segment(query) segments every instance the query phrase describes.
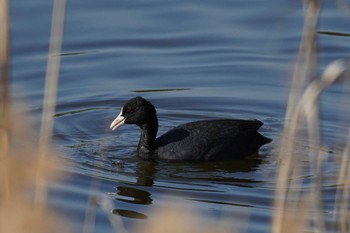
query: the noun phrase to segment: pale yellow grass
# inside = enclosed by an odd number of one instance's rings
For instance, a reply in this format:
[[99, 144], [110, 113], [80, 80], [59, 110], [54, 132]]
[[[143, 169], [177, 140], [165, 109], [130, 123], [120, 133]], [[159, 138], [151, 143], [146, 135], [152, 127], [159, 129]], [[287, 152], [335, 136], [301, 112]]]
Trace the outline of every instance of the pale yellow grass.
[[[348, 61], [338, 60], [331, 63], [320, 77], [316, 76], [317, 67], [317, 27], [320, 8], [320, 0], [304, 1], [305, 19], [303, 35], [294, 72], [289, 100], [279, 153], [279, 162], [275, 198], [275, 209], [273, 221], [273, 233], [288, 232], [306, 232], [310, 225], [314, 225], [314, 230], [318, 232], [326, 232], [330, 230], [326, 223], [323, 207], [322, 185], [325, 175], [322, 169], [327, 154], [321, 147], [320, 112], [319, 107], [321, 94], [333, 84], [350, 80]], [[345, 148], [338, 148], [335, 154], [340, 163], [336, 164], [340, 172], [338, 180], [333, 181], [337, 185], [338, 197], [334, 200], [335, 208], [333, 212], [334, 220], [333, 230], [337, 233], [338, 229], [345, 233], [349, 231], [349, 192], [345, 191], [349, 189], [350, 154], [349, 156], [350, 137], [349, 142]], [[299, 178], [302, 174], [306, 164], [311, 175], [311, 190], [305, 193], [302, 189], [303, 180]], [[303, 138], [308, 145], [309, 151], [305, 154], [298, 153], [295, 143], [297, 138]], [[295, 192], [295, 187], [300, 187], [300, 192]], [[309, 163], [303, 164], [306, 156]]]
[[[18, 233], [22, 232], [35, 233], [60, 232], [69, 232], [68, 225], [48, 209], [45, 193], [47, 193], [47, 182], [51, 181], [57, 174], [57, 160], [54, 167], [50, 158], [55, 152], [50, 148], [51, 138], [52, 122], [53, 110], [46, 107], [44, 116], [40, 141], [38, 145], [38, 139], [31, 129], [26, 117], [19, 114], [12, 109], [13, 104], [10, 97], [9, 76], [9, 55], [8, 2], [5, 0], [0, 0], [0, 53], [1, 75], [0, 85], [1, 89], [0, 104], [0, 216], [0, 232], [9, 232]], [[55, 106], [54, 98], [52, 97], [55, 93], [47, 87], [45, 101]], [[49, 75], [54, 76], [55, 69]], [[57, 67], [57, 64], [52, 64], [53, 66]], [[63, 32], [59, 32], [61, 37]], [[56, 91], [56, 86], [52, 88]]]
[[154, 211], [150, 213], [152, 217], [146, 224], [140, 226], [143, 228], [139, 228], [137, 232], [140, 233], [161, 233], [165, 232], [170, 233], [182, 233], [186, 232], [197, 233], [229, 233], [240, 232], [235, 229], [234, 230], [232, 224], [229, 226], [221, 221], [210, 221], [206, 218], [202, 218], [201, 213], [195, 210], [189, 210], [183, 206], [179, 205], [178, 207], [174, 208], [161, 208]]
[[[51, 158], [55, 157], [50, 145], [53, 122], [52, 118], [54, 111], [60, 61], [60, 52], [63, 30], [65, 1], [56, 0], [55, 4], [45, 91], [44, 111], [40, 133], [40, 139], [36, 139], [24, 117], [19, 115], [11, 110], [12, 104], [10, 100], [8, 73], [9, 50], [8, 37], [8, 4], [6, 0], [0, 0], [0, 59], [1, 63], [0, 126], [0, 232], [31, 232], [35, 233], [48, 232], [69, 232], [66, 228], [67, 223], [47, 208], [47, 183], [57, 176], [55, 170], [59, 165], [52, 166]], [[292, 81], [292, 89], [289, 101], [279, 155], [279, 161], [272, 229], [274, 233], [305, 232], [310, 222], [314, 223], [317, 232], [326, 232], [325, 220], [323, 215], [322, 202], [322, 168], [324, 154], [321, 150], [319, 108], [319, 98], [323, 91], [335, 82], [349, 79], [348, 68], [349, 64], [343, 61], [336, 61], [330, 64], [323, 75], [319, 79], [314, 79], [317, 66], [317, 26], [320, 3], [316, 0], [305, 1], [305, 25], [299, 53]], [[177, 208], [162, 208], [150, 213], [151, 219], [147, 220], [138, 231], [143, 233], [212, 232], [220, 233], [227, 232], [244, 232], [244, 229], [234, 229], [220, 222], [203, 222], [199, 212], [187, 212], [187, 208]], [[335, 184], [339, 187], [333, 212], [334, 220], [334, 228], [344, 233], [349, 231], [349, 215], [350, 207], [349, 203], [350, 157], [350, 138], [348, 145], [338, 150], [339, 174]], [[309, 165], [314, 177], [311, 191], [305, 194], [294, 192], [302, 180], [293, 178], [301, 174], [300, 156], [305, 156], [296, 153], [295, 139], [303, 132], [311, 148], [318, 148], [309, 152]], [[111, 215], [113, 204], [110, 200], [98, 206], [105, 210], [116, 232], [126, 232], [121, 218]], [[93, 222], [85, 228], [84, 232], [93, 232]], [[86, 216], [94, 216], [88, 211], [97, 211], [88, 206]]]
[[[4, 130], [3, 123], [1, 128], [2, 132], [1, 137], [6, 137], [6, 140], [1, 140], [1, 148], [7, 148], [7, 153], [2, 155], [0, 159], [0, 232], [11, 232], [15, 233], [24, 232], [36, 233], [59, 232], [69, 232], [67, 224], [46, 207], [46, 203], [37, 202], [34, 197], [36, 186], [36, 179], [39, 176], [48, 181], [52, 180], [58, 176], [57, 165], [58, 160], [52, 161], [48, 159], [43, 160], [39, 163], [39, 153], [37, 147], [37, 138], [33, 134], [28, 122], [23, 117], [15, 116], [19, 114], [7, 113], [11, 120]], [[55, 155], [52, 150], [50, 155]], [[39, 171], [39, 164], [41, 167]]]

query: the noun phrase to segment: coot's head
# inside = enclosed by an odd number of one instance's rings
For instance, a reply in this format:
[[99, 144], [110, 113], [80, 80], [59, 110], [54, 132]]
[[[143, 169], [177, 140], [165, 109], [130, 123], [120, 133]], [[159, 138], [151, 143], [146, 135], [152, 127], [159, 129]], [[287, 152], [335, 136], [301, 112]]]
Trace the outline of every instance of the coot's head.
[[141, 127], [142, 125], [147, 123], [151, 121], [157, 120], [155, 107], [148, 101], [147, 100], [143, 98], [138, 96], [131, 99], [123, 106], [120, 113], [116, 118], [111, 124], [110, 129], [114, 130], [118, 128], [125, 123], [126, 124], [135, 124]]

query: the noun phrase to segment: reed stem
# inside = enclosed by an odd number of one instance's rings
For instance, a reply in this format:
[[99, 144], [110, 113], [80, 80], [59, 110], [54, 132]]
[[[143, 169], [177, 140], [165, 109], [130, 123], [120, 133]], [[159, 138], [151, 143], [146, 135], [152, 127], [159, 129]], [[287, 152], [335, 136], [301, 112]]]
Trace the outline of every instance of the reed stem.
[[40, 131], [39, 146], [39, 166], [37, 174], [35, 198], [36, 202], [42, 204], [46, 203], [47, 195], [47, 187], [45, 179], [43, 175], [44, 166], [47, 155], [51, 150], [53, 124], [54, 120], [53, 117], [55, 112], [57, 89], [59, 76], [61, 52], [63, 35], [65, 9], [66, 0], [55, 0], [54, 2], [50, 41], [50, 44], [48, 56], [48, 61], [45, 82], [44, 97], [42, 119], [42, 123]]

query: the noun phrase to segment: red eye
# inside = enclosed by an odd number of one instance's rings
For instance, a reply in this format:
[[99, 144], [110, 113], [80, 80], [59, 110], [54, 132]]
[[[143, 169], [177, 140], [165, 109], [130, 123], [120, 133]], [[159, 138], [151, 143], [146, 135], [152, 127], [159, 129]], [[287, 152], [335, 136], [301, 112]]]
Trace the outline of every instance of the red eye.
[[124, 110], [124, 112], [129, 113], [133, 110], [132, 109], [130, 106], [127, 106]]

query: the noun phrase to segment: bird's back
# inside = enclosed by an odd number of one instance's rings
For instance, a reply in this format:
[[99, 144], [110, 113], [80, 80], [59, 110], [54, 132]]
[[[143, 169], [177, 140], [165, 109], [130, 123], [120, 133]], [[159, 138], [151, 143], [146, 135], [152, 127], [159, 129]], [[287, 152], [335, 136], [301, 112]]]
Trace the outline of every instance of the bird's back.
[[156, 142], [158, 148], [156, 152], [157, 157], [161, 159], [176, 160], [211, 160], [234, 159], [241, 159], [256, 152], [262, 145], [272, 141], [257, 132], [263, 123], [257, 120], [209, 120], [205, 121], [197, 121], [181, 125], [174, 128], [158, 138]]

